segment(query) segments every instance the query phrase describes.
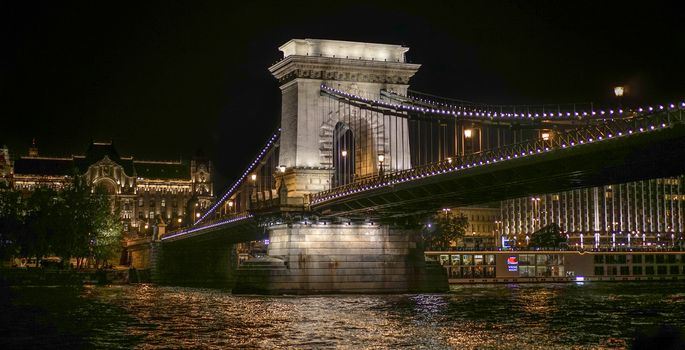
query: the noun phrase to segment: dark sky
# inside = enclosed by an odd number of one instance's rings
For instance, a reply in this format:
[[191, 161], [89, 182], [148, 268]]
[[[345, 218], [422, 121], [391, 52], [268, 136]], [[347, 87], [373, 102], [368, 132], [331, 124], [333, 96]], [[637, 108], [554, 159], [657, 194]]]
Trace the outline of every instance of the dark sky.
[[651, 103], [679, 101], [685, 97], [685, 14], [670, 4], [651, 2], [637, 6], [625, 1], [612, 3], [567, 1], [511, 2], [411, 2], [319, 1], [315, 2], [279, 1], [268, 3], [245, 1], [241, 6], [227, 1], [211, 5], [196, 2], [146, 1], [126, 3], [118, 1], [92, 1], [80, 3], [23, 1], [0, 2], [0, 117], [0, 142], [9, 145], [12, 156], [25, 155], [34, 136], [43, 155], [83, 154], [90, 140], [113, 140], [120, 153], [142, 159], [186, 159], [200, 147], [215, 161], [220, 186], [235, 177], [279, 123], [280, 90], [266, 68], [281, 58], [277, 47], [292, 38], [316, 38], [401, 44], [410, 47], [409, 61], [424, 64], [412, 81], [413, 90], [478, 102], [523, 104], [585, 102], [601, 105], [613, 103], [612, 86], [628, 83], [632, 93], [623, 103]]

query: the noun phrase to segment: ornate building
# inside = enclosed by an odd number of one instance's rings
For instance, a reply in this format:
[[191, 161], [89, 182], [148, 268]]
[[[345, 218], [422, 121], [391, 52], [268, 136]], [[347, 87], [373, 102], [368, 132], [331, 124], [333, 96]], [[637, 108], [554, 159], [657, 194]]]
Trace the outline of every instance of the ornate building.
[[[192, 220], [213, 201], [212, 164], [206, 157], [198, 152], [189, 162], [173, 161], [148, 161], [136, 160], [132, 157], [120, 157], [112, 143], [91, 143], [84, 155], [65, 157], [40, 157], [35, 142], [29, 151], [29, 155], [16, 159], [5, 177], [11, 187], [15, 189], [29, 192], [38, 187], [62, 188], [73, 181], [74, 176], [80, 176], [94, 187], [104, 188], [114, 199], [114, 205], [119, 212], [129, 234], [145, 236], [152, 233], [154, 219], [159, 218], [173, 226], [179, 226]], [[6, 147], [0, 154], [0, 170], [3, 170], [2, 157], [8, 158]]]

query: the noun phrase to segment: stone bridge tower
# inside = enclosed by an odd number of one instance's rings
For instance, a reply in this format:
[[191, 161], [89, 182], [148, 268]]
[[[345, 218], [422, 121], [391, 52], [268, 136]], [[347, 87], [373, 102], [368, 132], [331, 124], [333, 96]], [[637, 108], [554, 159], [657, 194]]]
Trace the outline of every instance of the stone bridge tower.
[[[289, 204], [301, 204], [305, 195], [329, 189], [334, 169], [333, 152], [334, 131], [344, 118], [350, 119], [350, 114], [361, 112], [348, 109], [341, 109], [327, 96], [321, 96], [321, 84], [380, 101], [380, 90], [385, 90], [406, 95], [410, 78], [416, 73], [421, 65], [406, 63], [405, 54], [410, 48], [394, 45], [311, 39], [292, 39], [278, 49], [283, 52], [283, 59], [268, 69], [279, 81], [282, 94], [281, 137], [279, 155], [280, 167], [286, 169], [277, 180], [279, 185], [286, 184]], [[356, 149], [357, 155], [374, 159], [382, 153], [389, 164], [396, 164], [392, 171], [410, 167], [409, 142], [408, 137], [402, 141], [406, 147], [391, 149], [385, 145], [389, 142], [387, 138], [367, 145], [365, 150]], [[364, 116], [356, 115], [354, 120], [362, 120], [358, 124], [365, 123], [360, 128], [381, 135], [387, 135], [398, 125], [386, 125], [386, 120], [365, 120]], [[376, 171], [373, 160], [364, 168], [356, 167], [355, 172], [358, 177], [368, 175]], [[355, 139], [361, 136], [353, 124], [346, 129], [352, 130]], [[401, 123], [406, 129], [406, 119], [396, 117], [394, 124]]]

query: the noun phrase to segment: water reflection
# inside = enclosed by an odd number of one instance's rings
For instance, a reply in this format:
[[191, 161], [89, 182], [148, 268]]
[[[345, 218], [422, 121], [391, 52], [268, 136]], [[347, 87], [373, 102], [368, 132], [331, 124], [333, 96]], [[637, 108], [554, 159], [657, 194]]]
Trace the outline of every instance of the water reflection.
[[[609, 339], [624, 339], [629, 342], [639, 332], [665, 323], [679, 329], [685, 327], [685, 284], [590, 283], [581, 286], [573, 284], [525, 285], [481, 285], [456, 287], [448, 294], [388, 295], [286, 296], [236, 296], [222, 290], [141, 285], [101, 287], [86, 287], [76, 290], [61, 288], [15, 288], [0, 305], [8, 309], [2, 321], [12, 325], [3, 332], [4, 348], [46, 347], [119, 348], [241, 348], [273, 349], [284, 348], [313, 349], [327, 348], [416, 349], [595, 349]], [[33, 332], [38, 327], [44, 332]]]

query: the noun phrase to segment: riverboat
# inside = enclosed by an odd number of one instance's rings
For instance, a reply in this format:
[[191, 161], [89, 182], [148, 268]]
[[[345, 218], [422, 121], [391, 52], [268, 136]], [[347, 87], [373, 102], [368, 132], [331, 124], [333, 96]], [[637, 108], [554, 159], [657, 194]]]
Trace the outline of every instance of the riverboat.
[[427, 261], [438, 262], [446, 271], [450, 284], [487, 283], [561, 282], [614, 281], [685, 280], [685, 251], [643, 251], [633, 250], [615, 251], [607, 250], [603, 251], [541, 250], [465, 250], [463, 251], [426, 251], [425, 256]]

